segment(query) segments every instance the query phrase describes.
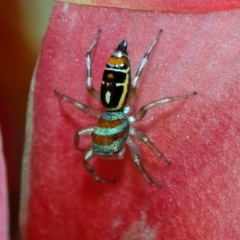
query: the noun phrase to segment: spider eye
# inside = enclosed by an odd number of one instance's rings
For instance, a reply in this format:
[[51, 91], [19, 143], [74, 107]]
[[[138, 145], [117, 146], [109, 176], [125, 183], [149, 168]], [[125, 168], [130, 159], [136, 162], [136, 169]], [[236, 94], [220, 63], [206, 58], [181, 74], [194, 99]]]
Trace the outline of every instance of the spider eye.
[[118, 137], [115, 133], [115, 135], [113, 135], [113, 139], [115, 140], [119, 138]]

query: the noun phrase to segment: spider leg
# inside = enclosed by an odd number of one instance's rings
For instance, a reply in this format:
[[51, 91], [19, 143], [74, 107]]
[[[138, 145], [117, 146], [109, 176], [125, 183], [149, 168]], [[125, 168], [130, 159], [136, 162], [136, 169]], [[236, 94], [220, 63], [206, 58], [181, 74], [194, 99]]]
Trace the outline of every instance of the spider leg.
[[147, 136], [147, 135], [139, 131], [134, 130], [136, 129], [131, 128], [129, 133], [134, 137], [135, 137], [139, 140], [146, 144], [156, 155], [168, 164], [170, 165], [171, 163], [164, 155], [153, 143]]
[[98, 91], [93, 87], [92, 82], [92, 69], [91, 58], [92, 60], [91, 54], [93, 49], [98, 41], [100, 37], [101, 31], [101, 29], [99, 29], [97, 33], [97, 36], [86, 54], [86, 59], [87, 77], [87, 89], [90, 94], [95, 98], [100, 101], [100, 95], [99, 91]]
[[118, 159], [122, 159], [124, 157], [125, 151], [125, 145], [118, 154], [117, 157]]
[[94, 131], [95, 127], [88, 127], [90, 128], [85, 128], [77, 131], [74, 136], [74, 148], [80, 151], [84, 151], [84, 149], [80, 148], [79, 145], [80, 137], [84, 135], [89, 135]]
[[154, 47], [158, 41], [159, 40], [159, 36], [162, 31], [162, 29], [160, 29], [157, 35], [147, 51], [144, 55], [144, 56], [141, 61], [135, 76], [133, 80], [132, 81], [131, 85], [130, 100], [129, 104], [131, 107], [133, 103], [135, 98], [136, 92], [136, 86], [141, 75], [148, 61], [150, 55]]
[[139, 150], [137, 146], [132, 140], [130, 137], [128, 137], [127, 142], [128, 146], [129, 146], [132, 158], [133, 161], [137, 168], [137, 169], [139, 172], [145, 179], [148, 183], [154, 185], [158, 187], [162, 187], [162, 185], [153, 181], [152, 177], [149, 175], [143, 166], [141, 162], [141, 160]]
[[92, 158], [95, 154], [93, 150], [92, 149], [92, 148], [88, 150], [83, 158], [83, 164], [86, 169], [92, 176], [96, 181], [104, 183], [113, 183], [117, 182], [115, 180], [111, 180], [103, 179], [99, 176], [95, 170], [92, 165], [89, 164], [89, 160], [92, 159]]
[[160, 99], [152, 102], [142, 107], [134, 116], [130, 117], [131, 122], [133, 122], [141, 120], [145, 115], [149, 109], [156, 107], [159, 105], [169, 103], [173, 101], [179, 100], [180, 99], [184, 99], [192, 96], [197, 94], [197, 92], [191, 92], [193, 93], [182, 95], [183, 96], [169, 97]]
[[56, 95], [63, 100], [70, 103], [80, 110], [88, 114], [97, 118], [98, 118], [103, 114], [100, 111], [91, 107], [77, 101], [73, 98], [59, 92], [58, 90], [54, 89], [54, 94]]

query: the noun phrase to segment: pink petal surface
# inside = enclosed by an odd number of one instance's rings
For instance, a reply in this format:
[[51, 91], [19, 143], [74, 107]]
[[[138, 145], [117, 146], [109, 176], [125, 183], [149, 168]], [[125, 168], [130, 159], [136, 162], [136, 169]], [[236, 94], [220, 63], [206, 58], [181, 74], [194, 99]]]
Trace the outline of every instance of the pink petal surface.
[[[239, 59], [240, 53], [239, 10], [202, 14], [166, 14], [154, 12], [135, 12], [128, 10], [91, 7], [57, 3], [54, 8], [48, 29], [44, 39], [36, 76], [35, 89], [33, 93], [33, 117], [28, 120], [32, 125], [33, 131], [28, 145], [29, 155], [25, 155], [25, 166], [30, 162], [30, 172], [25, 168], [22, 201], [21, 224], [23, 239], [37, 240], [42, 239], [182, 239], [240, 239], [239, 224], [240, 220], [239, 193], [240, 158], [239, 119], [239, 82], [240, 76]], [[115, 49], [120, 40], [127, 39], [129, 43], [129, 55], [134, 74], [144, 53], [160, 28], [164, 29], [159, 42], [140, 81], [135, 111], [148, 102], [162, 97], [179, 95], [198, 90], [197, 96], [153, 109], [146, 115], [142, 122], [135, 125], [139, 130], [144, 131], [172, 162], [172, 166], [166, 165], [143, 145], [139, 143], [143, 164], [154, 179], [163, 183], [165, 188], [159, 189], [146, 183], [132, 163], [129, 151], [127, 151], [123, 161], [116, 160], [106, 161], [96, 158], [92, 162], [102, 177], [118, 180], [115, 185], [95, 182], [81, 164], [83, 154], [73, 148], [73, 136], [76, 130], [94, 125], [96, 120], [56, 98], [52, 92], [55, 88], [95, 108], [102, 109], [99, 103], [90, 96], [85, 87], [85, 54], [93, 40], [99, 27], [102, 29], [102, 36], [94, 52], [93, 67], [94, 85], [99, 88], [102, 72], [109, 54]], [[87, 148], [91, 142], [82, 140], [82, 145]]]
[[1, 130], [0, 132], [0, 238], [1, 240], [5, 240], [9, 239], [9, 230], [8, 217], [7, 190], [6, 173], [5, 162], [3, 152], [2, 143], [2, 139]]
[[147, 0], [149, 1], [141, 0], [130, 0], [132, 1], [126, 0], [117, 1], [107, 0], [56, 0], [60, 2], [65, 2], [78, 4], [95, 6], [112, 7], [124, 8], [128, 9], [148, 11], [174, 12], [180, 13], [193, 12], [200, 12], [219, 11], [232, 9], [240, 7], [240, 2], [235, 0], [200, 0], [202, 1], [196, 0], [157, 0], [159, 1], [153, 0]]

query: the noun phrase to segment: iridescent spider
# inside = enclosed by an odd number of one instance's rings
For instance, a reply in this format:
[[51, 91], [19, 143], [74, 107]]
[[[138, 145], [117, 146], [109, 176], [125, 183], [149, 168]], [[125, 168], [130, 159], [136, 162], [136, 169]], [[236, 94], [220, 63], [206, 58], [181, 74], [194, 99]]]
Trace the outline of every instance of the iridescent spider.
[[[100, 177], [95, 170], [92, 165], [89, 164], [89, 160], [93, 158], [93, 156], [98, 155], [104, 157], [112, 157], [123, 158], [126, 143], [129, 147], [133, 162], [139, 171], [148, 183], [161, 187], [162, 185], [155, 182], [142, 165], [139, 150], [132, 138], [136, 138], [144, 143], [159, 157], [168, 164], [172, 164], [149, 139], [144, 133], [135, 130], [131, 125], [144, 117], [148, 110], [159, 105], [171, 102], [180, 99], [187, 98], [196, 94], [196, 92], [180, 96], [163, 98], [152, 102], [144, 106], [134, 115], [128, 116], [135, 98], [137, 85], [139, 79], [146, 65], [151, 52], [158, 41], [162, 29], [160, 29], [157, 35], [142, 59], [135, 76], [131, 82], [130, 65], [127, 50], [127, 41], [123, 39], [108, 60], [103, 74], [100, 92], [93, 87], [92, 82], [92, 77], [91, 54], [94, 47], [98, 41], [102, 30], [99, 30], [96, 38], [86, 54], [87, 80], [87, 89], [90, 94], [102, 103], [107, 110], [103, 113], [91, 107], [79, 102], [72, 98], [54, 89], [54, 93], [63, 100], [70, 103], [82, 111], [98, 119], [96, 126], [85, 128], [77, 131], [74, 137], [74, 147], [82, 152], [79, 143], [80, 137], [84, 135], [92, 135], [92, 147], [84, 154], [83, 161], [84, 166], [90, 173], [96, 181], [107, 183], [114, 183], [114, 180], [107, 180]], [[128, 97], [130, 97], [128, 102]]]

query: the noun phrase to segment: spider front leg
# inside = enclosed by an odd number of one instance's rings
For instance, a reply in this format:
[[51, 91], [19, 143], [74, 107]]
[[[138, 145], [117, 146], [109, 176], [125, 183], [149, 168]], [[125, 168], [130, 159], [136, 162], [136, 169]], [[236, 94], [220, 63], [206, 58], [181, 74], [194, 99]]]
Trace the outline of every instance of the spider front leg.
[[138, 81], [147, 63], [151, 53], [154, 47], [158, 41], [159, 39], [160, 34], [162, 31], [162, 29], [160, 29], [156, 37], [145, 54], [141, 61], [135, 76], [133, 80], [132, 81], [131, 85], [130, 98], [129, 104], [131, 107], [133, 103], [136, 95], [136, 90]]
[[[103, 179], [98, 175], [93, 167], [89, 164], [89, 160], [96, 155], [95, 154], [91, 147], [91, 149], [86, 152], [84, 157], [83, 158], [83, 164], [86, 170], [92, 175], [95, 180], [104, 183], [114, 183], [117, 181], [113, 180], [109, 180]], [[91, 127], [87, 128], [77, 131], [74, 136], [74, 146], [77, 150], [82, 151], [83, 151], [83, 149], [79, 147], [79, 145], [80, 137], [84, 135], [91, 135], [95, 128], [96, 127]]]
[[103, 183], [116, 183], [116, 181], [114, 180], [110, 180], [104, 179], [99, 176], [95, 170], [92, 165], [89, 164], [89, 160], [95, 155], [94, 151], [92, 149], [92, 148], [88, 150], [83, 158], [83, 164], [86, 169], [92, 176], [96, 181]]
[[125, 145], [117, 155], [118, 160], [119, 159], [123, 159], [125, 152]]
[[87, 89], [90, 94], [98, 100], [100, 101], [100, 95], [99, 91], [98, 91], [93, 87], [92, 82], [92, 71], [91, 56], [92, 51], [98, 41], [100, 37], [101, 31], [101, 29], [99, 29], [97, 35], [96, 39], [94, 41], [90, 47], [87, 53], [86, 54], [86, 59], [87, 77]]
[[182, 95], [183, 96], [169, 97], [165, 98], [154, 101], [142, 107], [137, 113], [137, 114], [129, 118], [131, 121], [132, 122], [138, 121], [142, 119], [144, 117], [148, 110], [150, 110], [150, 109], [158, 106], [159, 105], [169, 103], [173, 101], [179, 100], [180, 99], [184, 99], [193, 96], [197, 94], [197, 92], [191, 92], [193, 93]]
[[127, 142], [128, 146], [129, 146], [132, 158], [133, 161], [137, 168], [137, 169], [139, 172], [145, 179], [148, 183], [156, 186], [161, 188], [162, 186], [162, 184], [156, 183], [152, 178], [147, 172], [144, 168], [141, 162], [141, 160], [139, 150], [137, 146], [130, 137], [128, 137]]
[[141, 141], [145, 144], [160, 158], [168, 164], [171, 165], [171, 162], [165, 157], [163, 153], [161, 153], [161, 152], [145, 134], [139, 131], [135, 131], [132, 127], [132, 129], [130, 129], [130, 136], [131, 134], [134, 138], [135, 137]]
[[98, 110], [84, 104], [77, 101], [73, 98], [59, 92], [58, 90], [54, 89], [54, 94], [63, 100], [70, 103], [80, 110], [94, 117], [98, 118], [100, 117], [102, 113]]
[[77, 131], [74, 136], [74, 148], [80, 151], [84, 151], [84, 149], [80, 148], [79, 145], [80, 137], [84, 135], [91, 135], [95, 128], [96, 127], [88, 127], [90, 128], [85, 128]]

